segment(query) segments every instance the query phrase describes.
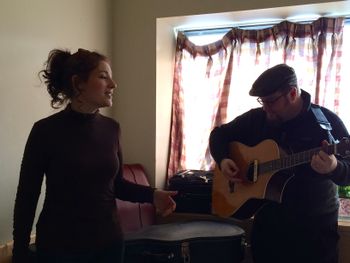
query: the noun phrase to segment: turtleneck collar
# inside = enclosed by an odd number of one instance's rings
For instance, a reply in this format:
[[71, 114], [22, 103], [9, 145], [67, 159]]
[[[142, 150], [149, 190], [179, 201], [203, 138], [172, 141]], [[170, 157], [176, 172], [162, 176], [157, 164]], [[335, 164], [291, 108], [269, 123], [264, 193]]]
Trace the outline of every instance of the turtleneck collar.
[[301, 89], [301, 96], [303, 100], [304, 105], [303, 106], [303, 111], [309, 111], [311, 106], [311, 95], [307, 92]]
[[99, 114], [99, 110], [98, 110], [94, 113], [84, 113], [76, 111], [73, 108], [72, 110], [71, 104], [68, 104], [64, 110], [65, 113], [74, 118], [84, 120], [92, 120], [96, 118]]

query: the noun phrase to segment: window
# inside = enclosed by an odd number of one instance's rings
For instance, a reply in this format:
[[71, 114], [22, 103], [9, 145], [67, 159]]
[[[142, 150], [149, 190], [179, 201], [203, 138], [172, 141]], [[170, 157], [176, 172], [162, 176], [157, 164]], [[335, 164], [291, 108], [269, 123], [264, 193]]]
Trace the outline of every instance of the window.
[[[294, 67], [297, 73], [299, 86], [311, 94], [313, 102], [327, 107], [340, 115], [346, 123], [348, 119], [345, 99], [349, 91], [339, 86], [339, 79], [344, 75], [346, 67], [342, 67], [343, 73], [338, 70], [342, 66], [341, 55], [341, 30], [343, 23], [343, 19], [322, 18], [310, 23], [293, 23], [285, 21], [271, 27], [257, 30], [243, 30], [235, 28], [228, 32], [221, 40], [206, 46], [197, 46], [187, 40], [187, 36], [178, 38], [177, 63], [175, 67], [176, 76], [174, 80], [174, 97], [172, 124], [172, 140], [171, 144], [168, 174], [170, 175], [181, 169], [212, 169], [214, 165], [208, 150], [208, 138], [212, 128], [228, 121], [251, 108], [260, 106], [254, 97], [246, 96], [254, 80], [269, 66], [284, 62]], [[321, 59], [322, 54], [322, 63], [315, 63]]]
[[[313, 65], [315, 61], [314, 54], [313, 39], [307, 33], [304, 38], [290, 37], [287, 49], [279, 49], [274, 45], [278, 41], [285, 41], [285, 39], [278, 40], [270, 39], [259, 42], [255, 41], [240, 43], [239, 50], [232, 50], [236, 47], [225, 46], [225, 41], [212, 43], [216, 40], [220, 40], [228, 31], [222, 30], [207, 31], [208, 34], [196, 34], [192, 32], [187, 33], [188, 39], [197, 45], [203, 45], [212, 44], [203, 49], [188, 45], [186, 50], [182, 53], [182, 73], [177, 80], [182, 86], [191, 88], [181, 90], [182, 94], [177, 99], [183, 103], [183, 108], [175, 112], [183, 117], [176, 127], [181, 129], [183, 133], [171, 134], [177, 141], [173, 142], [171, 147], [178, 147], [176, 159], [170, 159], [169, 164], [168, 174], [172, 174], [178, 170], [185, 169], [213, 169], [213, 161], [209, 153], [207, 144], [210, 131], [214, 126], [231, 120], [247, 110], [260, 106], [255, 98], [247, 96], [252, 83], [262, 71], [272, 65], [284, 62], [291, 65], [296, 69], [300, 87], [312, 94], [312, 101], [331, 109], [339, 115], [350, 131], [350, 106], [346, 100], [350, 97], [350, 91], [347, 87], [350, 83], [350, 75], [347, 71], [350, 67], [350, 61], [342, 58], [350, 57], [350, 26], [349, 22], [344, 24], [342, 51], [331, 46], [341, 39], [329, 32], [325, 38], [326, 42], [324, 55], [322, 61], [324, 67], [316, 70]], [[260, 35], [255, 32], [256, 36], [250, 36], [248, 32], [244, 37], [251, 38], [267, 37], [264, 32]], [[319, 69], [321, 75], [321, 81], [316, 85], [314, 76]], [[211, 52], [220, 45], [225, 47], [216, 52]], [[221, 86], [217, 89], [213, 89], [214, 86]], [[304, 33], [309, 29], [305, 26]], [[218, 100], [224, 97], [228, 100]], [[342, 81], [338, 84], [339, 76]]]
[[[237, 90], [233, 93], [231, 93], [227, 119], [230, 120], [251, 108], [260, 106], [256, 102], [255, 98], [251, 98], [246, 94], [250, 87], [249, 85], [245, 85], [241, 92]], [[347, 98], [350, 98], [350, 89], [346, 87], [350, 86], [350, 75], [346, 72], [350, 67], [350, 60], [343, 59], [341, 68], [343, 73], [341, 76], [342, 78], [339, 97], [344, 98], [344, 100], [340, 101], [340, 105], [338, 114], [343, 121], [349, 131], [350, 131], [350, 109], [350, 105], [347, 101]], [[190, 31], [185, 33], [190, 41], [197, 45], [205, 45], [221, 39], [230, 29], [226, 28], [227, 29], [211, 30], [202, 30]], [[345, 23], [343, 37], [343, 43], [342, 58], [350, 58], [350, 18]], [[247, 79], [252, 78], [252, 73], [247, 65], [245, 70], [242, 71], [246, 73], [241, 76], [241, 83], [245, 83]], [[334, 97], [330, 96], [326, 98], [328, 102], [331, 101]], [[304, 86], [303, 87], [309, 92], [313, 91]], [[334, 110], [334, 105], [328, 105], [330, 108]], [[296, 65], [295, 69], [303, 68]], [[256, 29], [261, 27], [249, 27]]]

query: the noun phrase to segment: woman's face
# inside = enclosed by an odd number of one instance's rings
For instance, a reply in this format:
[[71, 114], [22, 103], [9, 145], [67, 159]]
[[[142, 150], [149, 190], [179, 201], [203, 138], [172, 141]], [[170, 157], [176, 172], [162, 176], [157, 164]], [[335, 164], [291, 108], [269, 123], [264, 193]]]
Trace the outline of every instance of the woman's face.
[[72, 103], [78, 104], [80, 110], [87, 112], [93, 112], [97, 111], [100, 107], [108, 107], [112, 106], [113, 91], [116, 85], [112, 78], [112, 72], [109, 64], [105, 61], [100, 61], [98, 65], [90, 74], [87, 81], [78, 83], [78, 92], [77, 96], [73, 99]]

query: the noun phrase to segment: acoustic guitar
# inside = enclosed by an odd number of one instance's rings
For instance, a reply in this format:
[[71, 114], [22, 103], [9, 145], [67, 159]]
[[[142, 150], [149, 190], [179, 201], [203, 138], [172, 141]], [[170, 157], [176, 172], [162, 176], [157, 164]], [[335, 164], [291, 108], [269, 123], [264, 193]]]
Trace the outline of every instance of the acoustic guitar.
[[238, 142], [232, 142], [229, 147], [229, 157], [236, 163], [239, 168], [239, 172], [238, 176], [243, 179], [243, 183], [232, 183], [223, 175], [217, 166], [214, 171], [212, 197], [212, 213], [222, 217], [233, 217], [239, 219], [247, 219], [251, 217], [268, 201], [272, 201], [281, 202], [284, 188], [293, 175], [292, 173], [282, 172], [282, 170], [310, 162], [313, 155], [322, 150], [328, 154], [333, 154], [345, 157], [350, 156], [350, 139], [344, 138], [338, 143], [301, 152], [281, 157], [279, 148], [276, 142], [272, 140], [265, 140], [253, 147], [250, 147]]

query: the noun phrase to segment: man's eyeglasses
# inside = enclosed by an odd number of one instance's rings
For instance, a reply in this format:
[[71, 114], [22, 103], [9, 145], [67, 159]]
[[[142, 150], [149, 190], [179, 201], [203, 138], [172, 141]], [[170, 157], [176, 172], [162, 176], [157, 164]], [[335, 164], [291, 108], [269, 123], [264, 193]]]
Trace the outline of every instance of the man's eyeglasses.
[[279, 99], [287, 94], [288, 94], [289, 90], [288, 91], [281, 94], [275, 98], [268, 100], [264, 100], [259, 97], [257, 99], [258, 103], [262, 105], [265, 105], [263, 104], [271, 106], [272, 105], [279, 100]]

